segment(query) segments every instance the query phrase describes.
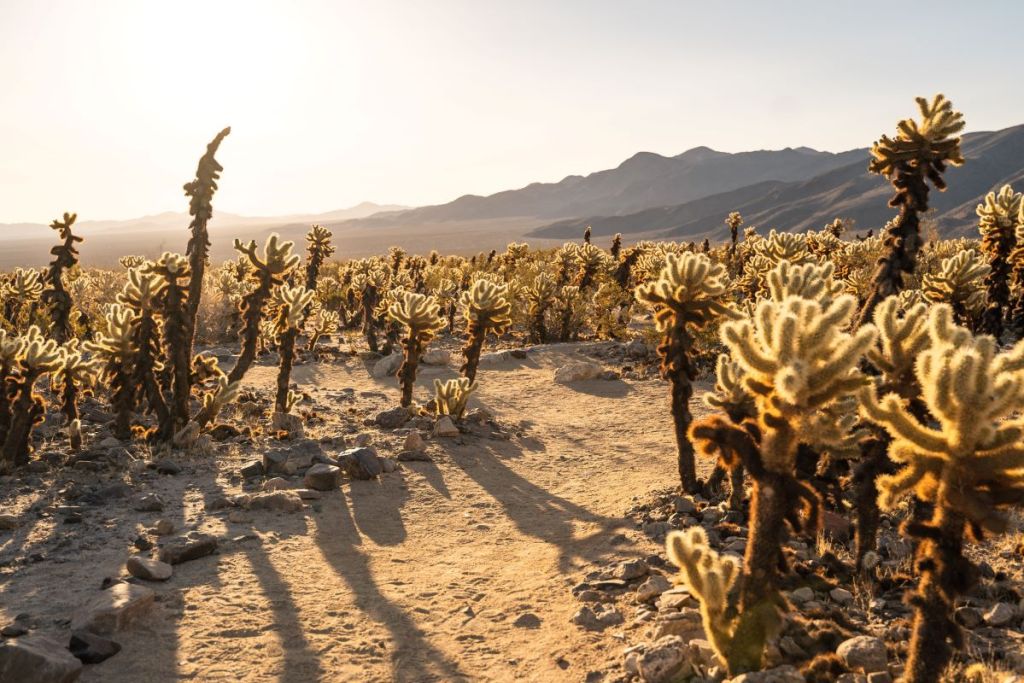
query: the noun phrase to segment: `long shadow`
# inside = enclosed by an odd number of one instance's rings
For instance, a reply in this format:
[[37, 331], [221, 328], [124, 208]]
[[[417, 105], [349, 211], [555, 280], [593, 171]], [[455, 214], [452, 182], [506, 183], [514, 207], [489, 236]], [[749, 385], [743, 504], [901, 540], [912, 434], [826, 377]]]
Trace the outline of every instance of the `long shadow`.
[[358, 548], [359, 534], [344, 498], [340, 498], [337, 516], [329, 516], [325, 513], [314, 517], [316, 541], [320, 547], [324, 557], [338, 576], [347, 584], [352, 593], [356, 607], [364, 614], [388, 630], [395, 646], [392, 654], [393, 676], [394, 681], [414, 683], [433, 681], [469, 680], [457, 664], [430, 643], [424, 636], [422, 631], [406, 612], [381, 593], [366, 554]]
[[[531, 482], [507, 466], [490, 444], [478, 443], [471, 446], [449, 446], [449, 453], [456, 464], [503, 506], [506, 514], [520, 532], [559, 548], [559, 569], [563, 572], [571, 570], [573, 561], [595, 562], [606, 552], [599, 549], [614, 532], [630, 527], [626, 520], [602, 516], [556, 495]], [[574, 523], [580, 521], [598, 525], [599, 530], [582, 537], [574, 537]], [[502, 442], [506, 447], [517, 450], [511, 443]], [[515, 457], [514, 453], [503, 457]]]
[[627, 396], [634, 391], [633, 387], [620, 379], [608, 380], [602, 380], [590, 380], [570, 383], [563, 386], [578, 393], [590, 395], [603, 398], [622, 398]]
[[[349, 496], [351, 500], [353, 521], [359, 531], [380, 546], [390, 546], [402, 543], [407, 535], [400, 509], [409, 498], [408, 490], [400, 485], [405, 481], [401, 469], [387, 475], [387, 485], [380, 481], [354, 481], [350, 483]], [[386, 503], [385, 509], [381, 509], [381, 502]]]

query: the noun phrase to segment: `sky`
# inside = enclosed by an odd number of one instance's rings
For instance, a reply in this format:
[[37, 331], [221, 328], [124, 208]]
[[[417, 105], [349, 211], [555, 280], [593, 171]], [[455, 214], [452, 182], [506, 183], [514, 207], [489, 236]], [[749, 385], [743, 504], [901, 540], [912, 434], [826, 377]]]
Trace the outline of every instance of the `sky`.
[[122, 219], [187, 207], [180, 187], [191, 178], [207, 142], [225, 125], [233, 127], [218, 156], [225, 169], [214, 209], [249, 215], [317, 213], [369, 201], [410, 205], [442, 203], [464, 194], [484, 194], [616, 166], [640, 150], [673, 155], [702, 144], [725, 152], [803, 146], [835, 151], [867, 146], [915, 111], [912, 97], [943, 91], [965, 115], [969, 130], [992, 130], [1024, 122], [1024, 91], [1007, 68], [1018, 62], [1024, 3], [732, 1], [472, 0], [389, 1], [253, 0], [0, 0], [0, 222], [48, 222], [67, 209], [86, 219]]

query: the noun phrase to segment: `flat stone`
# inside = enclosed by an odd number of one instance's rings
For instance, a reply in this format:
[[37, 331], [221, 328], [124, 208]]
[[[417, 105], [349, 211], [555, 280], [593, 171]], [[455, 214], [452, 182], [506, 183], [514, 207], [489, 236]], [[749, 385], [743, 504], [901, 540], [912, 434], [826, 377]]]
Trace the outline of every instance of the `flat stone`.
[[803, 586], [794, 590], [790, 593], [790, 597], [795, 603], [802, 604], [815, 599], [815, 595], [814, 590], [807, 586]]
[[836, 651], [837, 656], [851, 669], [859, 670], [866, 674], [883, 671], [887, 671], [887, 656], [885, 644], [880, 638], [869, 636], [858, 636], [847, 640], [840, 644]]
[[147, 587], [129, 583], [117, 583], [94, 597], [73, 617], [71, 626], [73, 631], [83, 630], [103, 635], [124, 629], [134, 621], [149, 612], [155, 600], [155, 593]]
[[693, 671], [686, 660], [688, 649], [680, 636], [667, 636], [658, 640], [645, 650], [637, 662], [637, 671], [642, 681], [646, 683], [670, 683]]
[[0, 681], [15, 683], [71, 683], [78, 678], [84, 665], [76, 658], [59, 642], [45, 635], [34, 634], [0, 642]]
[[525, 613], [516, 618], [512, 625], [519, 628], [537, 629], [541, 626], [541, 620], [537, 615], [530, 613]]
[[853, 603], [854, 597], [850, 591], [840, 587], [830, 590], [829, 596], [833, 601], [841, 605], [848, 605]]
[[17, 516], [12, 514], [0, 514], [0, 530], [13, 530], [19, 526], [19, 520]]
[[281, 512], [295, 512], [301, 510], [303, 505], [302, 499], [293, 488], [292, 490], [281, 490], [257, 494], [252, 496], [248, 502], [248, 508], [254, 510], [269, 510]]
[[287, 451], [274, 449], [264, 452], [262, 459], [262, 463], [265, 475], [282, 475], [289, 476], [295, 473], [295, 469], [293, 464], [289, 462], [289, 455]]
[[117, 642], [88, 631], [80, 630], [74, 632], [71, 637], [68, 649], [73, 656], [85, 664], [96, 664], [104, 661], [121, 651], [122, 646]]
[[438, 366], [445, 366], [449, 364], [451, 355], [446, 349], [428, 349], [421, 357], [420, 361], [425, 365]]
[[153, 533], [158, 536], [166, 536], [175, 532], [175, 524], [170, 520], [165, 518], [161, 518], [154, 524]]
[[621, 562], [615, 566], [611, 573], [613, 577], [624, 581], [628, 581], [640, 578], [649, 574], [649, 568], [646, 562], [641, 559], [634, 559]]
[[375, 450], [371, 448], [362, 447], [343, 451], [339, 456], [338, 460], [347, 475], [353, 479], [368, 480], [378, 477], [383, 471], [383, 467]]
[[322, 495], [320, 491], [311, 489], [295, 489], [295, 493], [303, 500], [318, 500], [322, 499]]
[[303, 481], [307, 488], [319, 491], [330, 491], [338, 488], [341, 469], [333, 465], [321, 464], [315, 464], [309, 468], [305, 474]]
[[262, 488], [265, 491], [276, 491], [293, 489], [294, 487], [291, 481], [282, 477], [274, 477], [264, 482]]
[[652, 574], [649, 578], [638, 587], [636, 593], [636, 599], [638, 603], [646, 603], [656, 599], [672, 587], [671, 582], [664, 576], [660, 574]]
[[438, 418], [433, 429], [433, 435], [439, 437], [451, 437], [458, 436], [460, 433], [457, 427], [449, 416], [445, 415]]
[[181, 467], [176, 463], [168, 459], [161, 459], [155, 463], [155, 468], [158, 473], [168, 475], [178, 475], [181, 471]]
[[968, 606], [963, 606], [955, 610], [954, 617], [959, 624], [968, 629], [973, 629], [977, 627], [982, 623], [984, 618], [982, 612], [976, 608]]
[[173, 569], [171, 565], [161, 561], [147, 558], [140, 556], [131, 556], [126, 563], [126, 568], [131, 575], [144, 580], [153, 581], [164, 581], [172, 577]]
[[252, 478], [264, 475], [264, 467], [262, 461], [250, 461], [241, 468], [240, 469], [240, 473], [243, 478]]
[[394, 429], [400, 427], [408, 422], [412, 417], [411, 411], [407, 407], [399, 406], [398, 407], [382, 411], [375, 416], [374, 421], [378, 426], [387, 429]]
[[217, 548], [217, 540], [213, 535], [198, 533], [193, 533], [188, 536], [171, 541], [160, 549], [158, 559], [162, 562], [172, 565], [194, 560], [214, 553]]
[[554, 381], [560, 384], [564, 384], [595, 379], [601, 374], [603, 367], [596, 363], [588, 361], [572, 361], [554, 370]]
[[684, 514], [690, 514], [696, 512], [696, 505], [691, 496], [677, 496], [673, 501], [674, 507], [676, 512]]
[[398, 461], [403, 462], [412, 462], [416, 461], [427, 462], [431, 462], [433, 458], [423, 451], [410, 451], [406, 450], [401, 452], [396, 456]]
[[376, 379], [382, 379], [396, 375], [403, 361], [403, 357], [401, 353], [393, 353], [375, 362], [371, 370], [371, 376]]
[[587, 604], [580, 608], [572, 618], [573, 623], [587, 630], [600, 631], [606, 628], [623, 623], [624, 619], [621, 613], [614, 607], [610, 605], [599, 605], [595, 608]]
[[132, 507], [135, 511], [142, 512], [161, 512], [164, 508], [164, 504], [161, 498], [156, 493], [143, 493], [132, 502]]

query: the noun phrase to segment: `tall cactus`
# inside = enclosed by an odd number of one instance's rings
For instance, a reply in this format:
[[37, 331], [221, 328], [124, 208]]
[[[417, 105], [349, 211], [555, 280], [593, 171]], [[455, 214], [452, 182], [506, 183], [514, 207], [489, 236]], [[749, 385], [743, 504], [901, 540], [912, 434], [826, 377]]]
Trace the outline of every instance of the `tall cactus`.
[[419, 361], [425, 349], [426, 345], [445, 324], [445, 319], [441, 316], [439, 306], [434, 297], [412, 292], [403, 292], [402, 297], [390, 305], [388, 311], [389, 317], [405, 326], [407, 336], [401, 341], [404, 352], [403, 362], [398, 372], [402, 389], [401, 406], [411, 406], [412, 396]]
[[49, 308], [52, 324], [50, 332], [60, 345], [73, 337], [71, 318], [72, 301], [63, 281], [64, 273], [78, 263], [78, 252], [75, 246], [77, 242], [84, 241], [82, 237], [73, 234], [72, 229], [77, 217], [76, 214], [64, 213], [62, 220], [55, 220], [50, 227], [57, 231], [63, 242], [50, 250], [54, 258], [50, 263], [45, 276], [46, 287], [41, 296], [41, 302]]
[[470, 382], [475, 381], [478, 363], [485, 340], [488, 333], [502, 334], [511, 324], [510, 314], [512, 307], [506, 297], [508, 287], [482, 279], [474, 282], [471, 288], [462, 295], [461, 302], [467, 325], [468, 340], [463, 349], [465, 361], [460, 370]]
[[301, 287], [291, 287], [283, 284], [273, 291], [278, 315], [273, 328], [278, 344], [279, 366], [275, 404], [275, 412], [287, 413], [291, 410], [294, 398], [290, 389], [290, 377], [295, 355], [295, 341], [301, 327], [306, 308], [312, 301], [315, 293], [311, 290]]
[[163, 349], [160, 342], [161, 317], [158, 310], [165, 283], [158, 274], [140, 269], [129, 270], [128, 281], [116, 301], [134, 312], [134, 322], [132, 326], [132, 337], [133, 355], [131, 363], [131, 382], [141, 398], [145, 398], [151, 412], [156, 416], [158, 424], [156, 437], [164, 442], [173, 437], [174, 423], [157, 376]]
[[1005, 185], [997, 192], [989, 192], [982, 203], [977, 206], [976, 213], [979, 218], [979, 230], [981, 234], [981, 250], [987, 256], [989, 271], [984, 280], [988, 293], [988, 304], [982, 317], [982, 331], [999, 338], [1003, 332], [1005, 319], [1011, 308], [1010, 289], [1011, 267], [1010, 257], [1017, 243], [1016, 232], [1024, 196], [1009, 185]]
[[975, 568], [962, 552], [966, 529], [977, 539], [984, 533], [1003, 533], [1009, 524], [1004, 509], [1024, 503], [1024, 448], [1020, 445], [1024, 427], [1024, 341], [1000, 354], [992, 336], [976, 336], [954, 324], [952, 308], [941, 303], [930, 310], [927, 323], [932, 345], [918, 357], [914, 372], [922, 390], [921, 398], [936, 423], [921, 420], [900, 395], [891, 392], [879, 398], [868, 388], [860, 393], [863, 416], [881, 426], [892, 436], [891, 457], [902, 466], [896, 474], [879, 479], [880, 505], [889, 510], [910, 493], [934, 506], [933, 518], [926, 522], [911, 521], [904, 525], [904, 532], [919, 541], [915, 560], [921, 577], [914, 600], [915, 617], [906, 675], [910, 683], [939, 682], [952, 655], [952, 648], [961, 646], [962, 636], [952, 617], [955, 599], [969, 590], [978, 576]]
[[60, 362], [60, 348], [54, 340], [44, 338], [38, 327], [32, 326], [24, 336], [17, 357], [13, 385], [13, 399], [10, 425], [0, 451], [0, 472], [27, 463], [31, 450], [30, 440], [33, 426], [42, 420], [45, 411], [43, 398], [35, 393], [35, 385], [40, 378], [58, 369]]
[[636, 288], [636, 299], [654, 308], [656, 324], [663, 337], [657, 351], [662, 357], [661, 374], [671, 385], [671, 411], [675, 428], [678, 469], [682, 488], [691, 493], [699, 491], [693, 447], [688, 432], [692, 419], [689, 403], [693, 393], [692, 382], [697, 374], [690, 357], [693, 340], [693, 333], [706, 327], [717, 317], [732, 313], [726, 304], [725, 267], [720, 264], [714, 264], [705, 256], [688, 253], [676, 254], [669, 253], [658, 279]]
[[187, 293], [193, 275], [187, 259], [183, 255], [164, 252], [157, 261], [146, 266], [148, 272], [161, 279], [160, 302], [163, 320], [163, 347], [170, 361], [172, 395], [164, 418], [165, 423], [160, 425], [159, 435], [163, 440], [174, 435], [189, 421], [193, 378]]
[[114, 428], [114, 436], [120, 439], [129, 439], [131, 435], [131, 420], [138, 396], [138, 391], [133, 381], [132, 372], [132, 364], [135, 357], [135, 348], [134, 344], [136, 317], [131, 309], [116, 303], [107, 308], [105, 330], [98, 331], [92, 341], [86, 342], [84, 348], [95, 355], [101, 362], [100, 378], [110, 387], [112, 394], [111, 403], [115, 413]]
[[875, 308], [885, 297], [898, 293], [903, 285], [903, 276], [914, 272], [921, 243], [920, 218], [928, 209], [929, 181], [938, 191], [944, 191], [947, 185], [943, 176], [948, 165], [959, 166], [964, 163], [958, 134], [965, 126], [963, 117], [941, 93], [929, 101], [923, 98], [916, 99], [922, 120], [905, 119], [899, 122], [895, 139], [884, 135], [872, 146], [869, 171], [887, 177], [896, 192], [888, 204], [899, 209], [899, 215], [886, 229], [884, 254], [880, 259], [873, 278], [871, 291], [859, 313], [857, 325], [867, 324]]
[[60, 349], [59, 363], [51, 376], [61, 398], [61, 411], [65, 416], [71, 452], [76, 452], [81, 449], [82, 439], [78, 405], [79, 392], [84, 387], [90, 387], [95, 383], [97, 372], [97, 362], [93, 359], [86, 359], [76, 339], [72, 339]]

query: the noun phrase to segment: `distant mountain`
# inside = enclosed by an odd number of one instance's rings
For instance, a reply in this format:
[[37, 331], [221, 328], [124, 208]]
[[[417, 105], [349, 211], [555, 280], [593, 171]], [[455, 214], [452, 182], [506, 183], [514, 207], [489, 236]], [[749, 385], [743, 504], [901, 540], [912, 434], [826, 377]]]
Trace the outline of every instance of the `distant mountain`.
[[[721, 192], [692, 201], [659, 207], [626, 215], [598, 215], [559, 221], [535, 229], [527, 235], [534, 238], [562, 239], [577, 237], [589, 225], [595, 235], [608, 235], [618, 232], [633, 238], [726, 239], [728, 232], [722, 221], [730, 211], [740, 211], [747, 225], [790, 231], [818, 229], [836, 217], [852, 219], [858, 230], [879, 229], [897, 213], [886, 205], [892, 191], [886, 180], [867, 171], [867, 150], [857, 150], [855, 161], [805, 180], [789, 182], [765, 182]], [[964, 136], [965, 166], [948, 170], [949, 189], [943, 193], [931, 192], [930, 203], [933, 210], [929, 217], [944, 235], [976, 235], [975, 208], [984, 194], [1006, 183], [1024, 187], [1024, 124], [995, 132], [978, 132]]]
[[863, 156], [863, 150], [835, 154], [805, 148], [747, 152], [732, 154], [698, 146], [672, 158], [648, 152], [637, 153], [613, 169], [599, 171], [585, 176], [571, 175], [556, 183], [534, 183], [523, 188], [484, 196], [466, 195], [446, 204], [422, 207], [401, 212], [373, 216], [369, 219], [354, 221], [349, 227], [391, 226], [517, 218], [547, 220], [594, 215], [623, 215], [655, 207], [683, 203], [723, 191], [736, 189], [763, 181], [800, 181], [845, 165]]

